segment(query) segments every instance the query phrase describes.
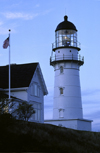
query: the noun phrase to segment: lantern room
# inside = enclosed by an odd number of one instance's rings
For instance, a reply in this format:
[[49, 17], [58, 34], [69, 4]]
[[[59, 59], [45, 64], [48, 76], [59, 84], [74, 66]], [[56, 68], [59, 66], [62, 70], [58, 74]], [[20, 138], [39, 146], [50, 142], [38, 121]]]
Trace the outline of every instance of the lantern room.
[[77, 40], [77, 30], [74, 24], [68, 21], [68, 17], [66, 16], [64, 16], [64, 21], [59, 24], [58, 25], [55, 31], [55, 43], [53, 43], [53, 50], [54, 50], [59, 47], [73, 47], [78, 48], [79, 51], [80, 49], [80, 45]]
[[55, 35], [56, 43], [56, 47], [68, 46], [72, 46], [77, 47], [77, 32], [74, 30], [58, 30], [60, 31], [56, 31]]

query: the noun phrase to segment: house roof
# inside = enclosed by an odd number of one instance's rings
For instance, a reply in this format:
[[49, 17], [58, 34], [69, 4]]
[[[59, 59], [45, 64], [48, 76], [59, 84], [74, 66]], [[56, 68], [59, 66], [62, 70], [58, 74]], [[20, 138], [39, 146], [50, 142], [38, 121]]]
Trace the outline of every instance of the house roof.
[[[30, 83], [35, 71], [38, 64], [39, 63], [30, 63], [26, 64], [11, 64], [11, 88], [17, 88], [24, 87], [28, 87]], [[6, 89], [7, 87], [8, 89], [9, 83], [9, 66], [7, 65], [5, 66], [0, 66], [0, 88]]]

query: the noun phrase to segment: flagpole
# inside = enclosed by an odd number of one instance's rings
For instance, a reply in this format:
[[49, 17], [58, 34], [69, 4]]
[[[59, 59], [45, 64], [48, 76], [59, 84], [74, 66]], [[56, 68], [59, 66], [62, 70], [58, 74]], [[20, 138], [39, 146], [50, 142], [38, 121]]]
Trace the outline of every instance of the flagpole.
[[10, 32], [11, 30], [9, 28], [9, 101], [10, 99], [10, 94], [11, 82], [11, 76], [10, 63]]

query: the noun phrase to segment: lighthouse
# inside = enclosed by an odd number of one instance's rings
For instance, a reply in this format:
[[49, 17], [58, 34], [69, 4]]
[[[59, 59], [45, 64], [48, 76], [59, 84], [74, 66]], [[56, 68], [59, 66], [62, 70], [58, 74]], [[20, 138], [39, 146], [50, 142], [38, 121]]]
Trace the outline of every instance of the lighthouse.
[[81, 56], [80, 53], [81, 48], [77, 38], [77, 31], [76, 27], [72, 22], [68, 21], [68, 17], [64, 15], [64, 21], [58, 24], [55, 31], [55, 41], [52, 45], [52, 53], [50, 59], [50, 65], [53, 66], [55, 75], [54, 76], [54, 90], [53, 109], [53, 119], [44, 121], [47, 123], [53, 124], [58, 126], [62, 126], [74, 129], [81, 130], [91, 131], [91, 124], [92, 120], [83, 119], [83, 113], [82, 104], [81, 93], [80, 78], [79, 71], [80, 73], [80, 68], [84, 63], [84, 57]]

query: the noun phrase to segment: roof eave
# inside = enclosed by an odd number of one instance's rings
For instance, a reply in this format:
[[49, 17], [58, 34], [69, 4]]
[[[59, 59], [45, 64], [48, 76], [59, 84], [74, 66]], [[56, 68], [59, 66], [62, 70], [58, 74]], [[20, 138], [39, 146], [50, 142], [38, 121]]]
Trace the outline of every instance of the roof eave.
[[44, 92], [43, 90], [44, 95], [47, 95], [48, 93], [48, 91], [43, 77], [39, 63], [37, 67], [38, 68], [36, 68], [40, 76], [43, 88]]

